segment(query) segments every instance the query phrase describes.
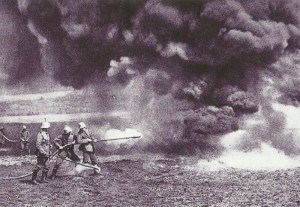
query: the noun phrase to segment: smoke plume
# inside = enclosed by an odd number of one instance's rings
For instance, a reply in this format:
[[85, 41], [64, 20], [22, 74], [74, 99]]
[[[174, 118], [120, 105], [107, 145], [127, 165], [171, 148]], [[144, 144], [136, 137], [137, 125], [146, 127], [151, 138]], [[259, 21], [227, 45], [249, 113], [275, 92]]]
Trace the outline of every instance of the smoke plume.
[[[9, 79], [16, 82], [22, 77], [32, 77], [26, 74], [38, 74], [42, 72], [64, 85], [76, 88], [93, 87], [97, 93], [101, 102], [98, 109], [114, 110], [122, 108], [132, 113], [131, 124], [150, 138], [145, 145], [155, 151], [161, 148], [171, 151], [187, 151], [210, 146], [218, 141], [212, 137], [237, 130], [242, 124], [243, 117], [259, 112], [266, 122], [266, 128], [271, 129], [274, 118], [268, 114], [273, 112], [272, 102], [279, 101], [260, 92], [265, 86], [270, 85], [277, 92], [280, 103], [298, 105], [299, 99], [298, 81], [299, 73], [291, 64], [290, 59], [297, 63], [300, 44], [300, 17], [299, 12], [300, 2], [296, 0], [260, 0], [246, 1], [242, 0], [182, 1], [158, 0], [123, 0], [117, 1], [101, 0], [18, 0], [18, 4], [4, 2], [0, 9], [8, 13], [9, 20], [19, 28], [17, 35], [9, 37], [8, 42], [13, 42], [17, 39], [21, 39], [17, 55], [12, 48], [2, 53], [13, 57], [11, 63], [7, 68]], [[258, 137], [267, 137], [268, 130], [262, 129]], [[260, 103], [265, 102], [270, 103], [268, 108]], [[284, 123], [278, 127], [284, 131]], [[113, 104], [117, 100], [122, 106]], [[282, 136], [282, 130], [275, 135]], [[142, 147], [146, 143], [137, 143]], [[16, 64], [16, 57], [21, 61]], [[108, 95], [115, 98], [108, 99]], [[219, 148], [213, 145], [213, 149]]]
[[0, 4], [2, 20], [0, 25], [1, 47], [0, 55], [1, 57], [0, 62], [1, 66], [1, 73], [4, 80], [7, 79], [9, 84], [16, 84], [18, 81], [23, 82], [27, 82], [31, 80], [35, 77], [40, 76], [42, 72], [39, 60], [41, 57], [39, 49], [39, 45], [38, 41], [32, 34], [30, 30], [27, 26], [28, 23], [26, 18], [21, 15], [17, 7], [17, 3], [14, 1], [1, 1]]

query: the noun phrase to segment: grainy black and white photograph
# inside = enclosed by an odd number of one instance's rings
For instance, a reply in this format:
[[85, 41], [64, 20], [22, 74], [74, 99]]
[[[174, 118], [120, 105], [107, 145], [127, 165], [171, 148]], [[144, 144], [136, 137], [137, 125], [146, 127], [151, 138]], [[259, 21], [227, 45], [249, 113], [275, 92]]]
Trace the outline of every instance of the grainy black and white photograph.
[[300, 206], [300, 0], [0, 0], [0, 207], [48, 207], [61, 206], [65, 207], [116, 206], [151, 207], [155, 206], [220, 207], [256, 206], [263, 207], [291, 207]]

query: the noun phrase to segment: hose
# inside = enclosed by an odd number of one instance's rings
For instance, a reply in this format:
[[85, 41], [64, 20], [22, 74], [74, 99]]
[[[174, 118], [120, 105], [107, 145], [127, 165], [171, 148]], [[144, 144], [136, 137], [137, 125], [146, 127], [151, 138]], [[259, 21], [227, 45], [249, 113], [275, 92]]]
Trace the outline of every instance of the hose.
[[[28, 173], [23, 175], [10, 177], [0, 177], [0, 180], [4, 180], [19, 179], [24, 178], [32, 175], [32, 172]], [[49, 161], [53, 159], [56, 154], [60, 151], [62, 150], [60, 149], [58, 150], [57, 150], [49, 157]], [[75, 144], [73, 143], [69, 143], [71, 144], [64, 145], [63, 148], [73, 145]]]
[[15, 142], [20, 142], [20, 140], [12, 140], [8, 138], [4, 135], [2, 135], [4, 134], [0, 135], [1, 136], [7, 140], [7, 141], [17, 143]]

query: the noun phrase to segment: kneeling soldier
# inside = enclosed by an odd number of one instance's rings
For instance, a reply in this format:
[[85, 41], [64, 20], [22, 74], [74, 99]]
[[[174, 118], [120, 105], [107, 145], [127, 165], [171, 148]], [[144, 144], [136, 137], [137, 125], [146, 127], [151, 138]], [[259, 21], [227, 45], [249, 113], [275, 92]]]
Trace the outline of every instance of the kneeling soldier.
[[48, 183], [47, 179], [47, 174], [49, 170], [49, 162], [46, 162], [49, 160], [52, 146], [50, 143], [50, 139], [48, 131], [49, 127], [50, 129], [50, 124], [47, 122], [43, 122], [41, 128], [41, 132], [38, 133], [37, 137], [36, 146], [36, 150], [35, 154], [37, 155], [37, 163], [33, 171], [32, 178], [32, 183], [36, 185], [37, 184], [38, 184], [36, 180], [38, 172], [42, 169], [42, 173], [41, 182], [44, 183]]
[[[51, 179], [55, 179], [57, 171], [62, 163], [67, 157], [74, 161], [79, 162], [80, 160], [80, 158], [75, 154], [74, 149], [75, 139], [75, 135], [71, 134], [72, 130], [69, 126], [65, 126], [62, 134], [55, 138], [54, 141], [55, 146], [57, 147], [59, 151], [58, 155], [51, 177]], [[65, 146], [68, 145], [71, 144], [70, 146]]]

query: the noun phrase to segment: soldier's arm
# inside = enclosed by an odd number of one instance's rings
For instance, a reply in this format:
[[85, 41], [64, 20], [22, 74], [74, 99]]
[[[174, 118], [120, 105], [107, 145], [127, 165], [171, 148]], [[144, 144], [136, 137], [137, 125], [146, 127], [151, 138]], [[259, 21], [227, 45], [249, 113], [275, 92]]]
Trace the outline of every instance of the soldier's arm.
[[90, 142], [89, 139], [86, 139], [83, 134], [79, 134], [81, 135], [77, 135], [77, 139], [79, 144], [86, 144]]
[[62, 137], [62, 135], [60, 135], [53, 140], [54, 145], [58, 148], [61, 148], [62, 146], [60, 144]]
[[95, 137], [91, 136], [92, 143], [93, 142], [97, 142], [98, 141]]
[[29, 132], [27, 130], [26, 136], [26, 140], [24, 141], [29, 141], [30, 137], [29, 136]]
[[20, 133], [20, 139], [21, 141], [25, 141], [22, 135], [22, 133]]
[[37, 136], [36, 147], [40, 152], [41, 153], [45, 155], [48, 155], [48, 153], [44, 150], [42, 146], [43, 138], [41, 134], [38, 134]]
[[70, 141], [74, 144], [78, 144], [77, 134], [76, 136], [75, 133], [72, 137], [72, 139]]

